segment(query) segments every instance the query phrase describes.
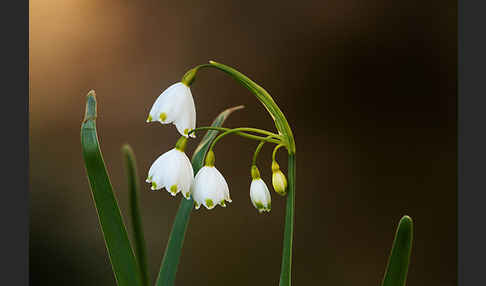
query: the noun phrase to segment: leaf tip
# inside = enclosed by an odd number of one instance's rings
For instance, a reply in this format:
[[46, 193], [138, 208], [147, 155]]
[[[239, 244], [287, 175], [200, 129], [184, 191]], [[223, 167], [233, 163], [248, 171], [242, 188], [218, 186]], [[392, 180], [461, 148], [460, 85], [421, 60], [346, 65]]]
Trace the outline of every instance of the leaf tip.
[[121, 148], [122, 152], [126, 153], [130, 153], [133, 152], [131, 147], [128, 143], [124, 143], [126, 144], [123, 144]]
[[406, 227], [411, 229], [413, 226], [413, 221], [411, 217], [407, 215], [405, 215], [400, 219], [399, 226], [402, 227]]
[[85, 114], [83, 122], [85, 122], [89, 120], [95, 120], [97, 115], [97, 107], [96, 94], [94, 90], [90, 90], [87, 95], [86, 101], [86, 105]]
[[396, 235], [401, 237], [407, 241], [410, 245], [412, 244], [413, 236], [413, 221], [411, 217], [407, 215], [404, 215], [400, 220], [400, 221], [397, 228], [397, 233]]
[[127, 143], [126, 143], [122, 145], [121, 150], [122, 153], [124, 157], [128, 160], [134, 161], [135, 155], [133, 150], [129, 144]]
[[228, 109], [229, 112], [232, 112], [238, 110], [243, 109], [246, 107], [243, 105], [237, 105], [239, 106], [235, 106], [233, 107]]

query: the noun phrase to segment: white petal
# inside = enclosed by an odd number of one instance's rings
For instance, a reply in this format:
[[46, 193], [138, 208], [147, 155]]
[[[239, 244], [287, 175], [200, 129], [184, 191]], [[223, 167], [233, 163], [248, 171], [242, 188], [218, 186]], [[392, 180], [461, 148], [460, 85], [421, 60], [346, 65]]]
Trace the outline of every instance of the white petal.
[[181, 172], [179, 173], [178, 184], [180, 186], [182, 194], [183, 194], [186, 199], [190, 199], [191, 190], [191, 186], [194, 178], [194, 175], [192, 165], [189, 159], [185, 153], [180, 151], [179, 151], [181, 158], [179, 159]]
[[[167, 112], [167, 105], [171, 105], [171, 103], [174, 99], [175, 95], [177, 95], [181, 84], [184, 85], [183, 84], [179, 82], [174, 84], [170, 86], [164, 91], [161, 93], [154, 103], [151, 109], [149, 114], [151, 118], [150, 122], [159, 121], [160, 121], [160, 114], [163, 112]], [[168, 123], [170, 122], [168, 117], [165, 121]], [[173, 112], [171, 112], [172, 116]]]
[[183, 152], [175, 148], [161, 155], [152, 165], [149, 171], [147, 182], [151, 182], [153, 191], [164, 188], [172, 195], [175, 196], [178, 192], [182, 191], [186, 199], [190, 193], [190, 189], [193, 179], [193, 173], [192, 166], [186, 154]]
[[[193, 98], [191, 94], [190, 89], [188, 93], [185, 97], [184, 100], [181, 104], [180, 116], [173, 121], [176, 127], [180, 134], [187, 137], [187, 132], [195, 128], [196, 126], [196, 114], [194, 102]], [[193, 132], [190, 137], [196, 137]]]
[[212, 209], [218, 204], [224, 205], [224, 201], [229, 199], [229, 189], [225, 179], [217, 169], [213, 166], [205, 166], [199, 170], [194, 179], [193, 192], [193, 197], [196, 202], [203, 205], [208, 209]]
[[[168, 88], [157, 98], [150, 111], [148, 121], [155, 122], [153, 121], [158, 121], [164, 124], [173, 123], [175, 124], [180, 134], [187, 137], [185, 133], [195, 128], [196, 122], [196, 114], [194, 102], [190, 88], [181, 82], [179, 82], [172, 85]], [[191, 137], [195, 137], [193, 134]]]
[[260, 212], [265, 211], [270, 211], [271, 207], [271, 196], [267, 186], [266, 185], [264, 181], [260, 178], [261, 179], [256, 179], [252, 180], [250, 188], [250, 196], [252, 203]]

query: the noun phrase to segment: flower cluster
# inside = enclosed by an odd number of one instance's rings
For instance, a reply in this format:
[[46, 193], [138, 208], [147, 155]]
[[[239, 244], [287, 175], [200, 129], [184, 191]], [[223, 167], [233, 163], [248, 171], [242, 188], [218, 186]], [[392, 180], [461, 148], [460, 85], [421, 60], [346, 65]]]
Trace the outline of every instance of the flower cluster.
[[[191, 91], [189, 86], [192, 81], [183, 81], [170, 86], [157, 98], [150, 111], [146, 122], [153, 122], [157, 121], [163, 124], [173, 123], [182, 136], [178, 141], [173, 149], [159, 156], [150, 167], [146, 181], [151, 184], [151, 190], [159, 190], [165, 188], [173, 197], [181, 192], [186, 199], [194, 198], [196, 210], [203, 204], [207, 209], [212, 209], [217, 205], [224, 207], [232, 201], [230, 195], [228, 184], [223, 176], [214, 165], [215, 157], [212, 148], [216, 141], [227, 133], [238, 133], [236, 128], [226, 132], [215, 139], [206, 155], [205, 164], [195, 175], [190, 161], [185, 152], [186, 143], [189, 137], [195, 137], [196, 125], [196, 112]], [[271, 196], [267, 186], [261, 178], [258, 168], [253, 164], [251, 168], [252, 179], [250, 187], [250, 199], [255, 208], [260, 212], [271, 211]], [[277, 193], [284, 195], [287, 184], [285, 176], [279, 168], [275, 160], [272, 164], [272, 183]], [[240, 132], [239, 135], [258, 140], [265, 138]], [[268, 139], [269, 142], [281, 142], [276, 139]], [[273, 138], [279, 136], [274, 134]]]

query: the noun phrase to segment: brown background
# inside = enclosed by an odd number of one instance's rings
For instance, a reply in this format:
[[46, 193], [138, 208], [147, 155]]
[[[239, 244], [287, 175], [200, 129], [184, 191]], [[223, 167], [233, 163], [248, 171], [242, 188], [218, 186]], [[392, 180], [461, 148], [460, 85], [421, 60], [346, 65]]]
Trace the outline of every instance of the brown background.
[[[456, 285], [456, 275], [456, 1], [370, 1], [350, 0], [312, 1], [159, 1], [31, 0], [30, 5], [30, 201], [31, 208], [30, 267], [32, 285], [115, 285], [91, 197], [81, 156], [79, 129], [83, 115], [85, 95], [89, 89], [96, 89], [99, 105], [98, 127], [102, 150], [126, 221], [128, 212], [127, 189], [120, 151], [121, 144], [128, 142], [136, 152], [141, 181], [156, 157], [173, 146], [178, 136], [175, 127], [144, 123], [149, 109], [161, 91], [176, 81], [190, 68], [212, 59], [235, 67], [265, 87], [284, 111], [293, 129], [297, 144], [297, 185], [293, 271], [294, 285], [380, 285], [397, 222], [406, 213], [415, 220], [415, 238], [408, 285]], [[259, 216], [249, 201], [249, 166], [255, 143], [233, 136], [219, 143], [216, 149], [217, 165], [229, 183], [233, 201], [229, 208], [193, 212], [177, 278], [177, 285], [277, 285], [281, 258], [284, 200], [274, 194], [272, 213]], [[226, 124], [231, 127], [250, 126], [272, 129], [271, 119], [253, 96], [226, 75], [213, 69], [200, 73], [192, 89], [196, 104], [198, 125], [207, 125], [223, 109], [243, 103], [246, 108], [233, 114]], [[179, 201], [164, 192], [149, 192], [148, 184], [142, 183], [141, 203], [152, 278], [157, 272]], [[270, 184], [270, 148], [261, 152], [259, 163], [263, 178]], [[281, 152], [279, 161], [286, 170], [286, 160]]]

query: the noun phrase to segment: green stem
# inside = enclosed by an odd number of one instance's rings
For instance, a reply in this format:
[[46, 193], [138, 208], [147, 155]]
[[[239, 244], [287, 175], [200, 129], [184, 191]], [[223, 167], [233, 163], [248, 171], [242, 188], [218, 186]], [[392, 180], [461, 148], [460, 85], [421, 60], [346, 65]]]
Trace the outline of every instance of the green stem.
[[[281, 141], [277, 139], [271, 139], [273, 138], [268, 139], [265, 137], [255, 135], [246, 133], [244, 132], [237, 131], [232, 133], [235, 134], [245, 138], [254, 140], [259, 141], [265, 140], [276, 144], [281, 143]], [[192, 130], [188, 133], [189, 135], [197, 131], [210, 130], [212, 130], [224, 132], [229, 131], [234, 129], [227, 128], [217, 127], [204, 126], [206, 127], [198, 127]], [[272, 137], [276, 135], [279, 139], [278, 135], [272, 133]], [[255, 129], [253, 128], [252, 128], [250, 129]]]
[[[256, 165], [256, 161], [260, 151], [261, 151], [261, 150], [263, 146], [266, 142], [267, 141], [261, 141], [257, 147], [255, 151], [253, 156], [252, 165]], [[267, 138], [269, 138], [268, 136]]]
[[283, 138], [285, 144], [290, 153], [295, 153], [296, 150], [293, 135], [289, 125], [283, 113], [268, 92], [249, 78], [235, 69], [220, 63], [210, 61], [210, 64], [206, 64], [200, 65], [188, 71], [183, 77], [182, 81], [191, 84], [193, 81], [197, 72], [201, 68], [206, 68], [210, 67], [215, 68], [228, 74], [242, 85], [253, 93], [265, 107], [272, 117], [279, 132], [284, 135]]
[[[252, 132], [267, 135], [274, 138], [279, 139], [281, 138], [281, 136], [272, 132], [269, 131], [256, 128], [244, 127], [240, 128], [237, 129], [239, 130], [243, 130], [247, 132]], [[198, 127], [190, 131], [189, 131], [188, 135], [189, 135], [197, 131], [210, 130], [214, 130], [226, 132], [225, 131], [233, 130], [233, 129], [221, 127], [205, 126], [201, 126], [203, 127]], [[256, 135], [250, 134], [248, 134], [242, 131], [239, 131], [235, 134], [240, 135], [252, 135], [252, 138], [263, 138]]]
[[280, 281], [279, 286], [291, 286], [291, 273], [292, 251], [293, 228], [294, 222], [295, 194], [296, 182], [296, 165], [295, 154], [289, 154], [288, 161], [288, 179], [289, 185], [286, 206], [285, 224], [284, 235], [282, 258]]
[[235, 133], [238, 133], [242, 131], [255, 132], [259, 132], [263, 134], [269, 135], [267, 138], [262, 137], [258, 137], [261, 139], [259, 141], [271, 142], [277, 144], [279, 144], [283, 141], [279, 140], [276, 140], [268, 137], [275, 137], [279, 138], [279, 136], [271, 132], [254, 128], [242, 127], [243, 128], [238, 128], [230, 129], [222, 133], [216, 137], [210, 146], [210, 150], [212, 150], [216, 143], [222, 138], [227, 135]]
[[[255, 95], [259, 101], [263, 104], [272, 117], [281, 139], [277, 144], [282, 144], [288, 150], [289, 156], [289, 193], [287, 199], [284, 238], [284, 242], [281, 273], [280, 278], [280, 286], [289, 286], [291, 283], [290, 279], [291, 275], [291, 264], [292, 242], [293, 231], [294, 211], [295, 185], [295, 155], [296, 149], [295, 142], [292, 131], [283, 113], [268, 92], [245, 75], [234, 69], [223, 64], [212, 61], [208, 64], [197, 66], [186, 73], [182, 81], [190, 85], [193, 81], [197, 72], [201, 68], [211, 67], [222, 71], [228, 74]], [[211, 149], [219, 138], [216, 138], [211, 147]], [[225, 134], [219, 135], [220, 139]], [[224, 133], [231, 133], [229, 130]], [[264, 141], [272, 142], [269, 139]]]
[[276, 146], [273, 151], [272, 156], [272, 161], [275, 161], [276, 153], [278, 149], [284, 146], [283, 144], [280, 144]]

